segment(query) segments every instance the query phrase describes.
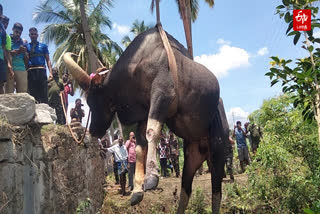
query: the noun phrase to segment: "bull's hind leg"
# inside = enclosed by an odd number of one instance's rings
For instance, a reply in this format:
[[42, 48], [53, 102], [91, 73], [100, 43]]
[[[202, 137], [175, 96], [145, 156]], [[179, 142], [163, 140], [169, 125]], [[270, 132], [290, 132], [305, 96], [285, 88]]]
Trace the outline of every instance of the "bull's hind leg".
[[222, 181], [224, 173], [225, 155], [225, 144], [228, 140], [228, 136], [224, 132], [219, 114], [217, 114], [214, 121], [213, 126], [210, 131], [209, 155], [211, 162], [211, 173], [212, 195], [212, 214], [219, 214], [222, 192]]
[[189, 200], [192, 190], [192, 184], [195, 173], [207, 157], [207, 150], [201, 148], [199, 143], [193, 143], [185, 142], [184, 145], [184, 165], [182, 177], [182, 184], [180, 196], [179, 204], [177, 212], [179, 214], [183, 214], [188, 204]]
[[144, 193], [142, 186], [143, 186], [145, 170], [145, 166], [147, 150], [146, 129], [147, 126], [145, 122], [139, 124], [136, 135], [137, 139], [136, 152], [136, 169], [134, 183], [134, 189], [132, 193], [131, 200], [131, 205], [133, 206], [137, 204], [142, 201]]
[[223, 148], [217, 148], [217, 146], [214, 147], [216, 148], [210, 149], [210, 156], [212, 156], [211, 167], [211, 173], [212, 193], [212, 213], [215, 214], [219, 214], [219, 212], [221, 201], [221, 192], [222, 182], [224, 171], [224, 160], [225, 160], [223, 152], [219, 152], [219, 151], [223, 151]]

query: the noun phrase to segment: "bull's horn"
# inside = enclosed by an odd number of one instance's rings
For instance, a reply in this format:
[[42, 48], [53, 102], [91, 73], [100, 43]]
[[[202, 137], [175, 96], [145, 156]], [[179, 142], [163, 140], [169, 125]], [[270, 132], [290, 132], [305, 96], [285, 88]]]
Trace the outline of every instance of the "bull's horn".
[[88, 74], [72, 59], [71, 55], [73, 55], [72, 53], [68, 52], [66, 53], [65, 53], [63, 57], [63, 61], [64, 61], [68, 70], [69, 71], [70, 71], [73, 77], [73, 78], [77, 80], [81, 88], [86, 91], [87, 90], [89, 89], [90, 83], [90, 78]]

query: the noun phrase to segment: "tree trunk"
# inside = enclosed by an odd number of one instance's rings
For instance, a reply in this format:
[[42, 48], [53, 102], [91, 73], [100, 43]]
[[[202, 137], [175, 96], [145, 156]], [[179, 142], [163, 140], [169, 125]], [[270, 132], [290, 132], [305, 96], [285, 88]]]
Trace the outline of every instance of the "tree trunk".
[[193, 60], [193, 52], [192, 31], [191, 13], [191, 9], [190, 0], [186, 0], [186, 10], [187, 18], [189, 26], [189, 41], [190, 39], [188, 46], [188, 50]]
[[[319, 117], [317, 121], [318, 129], [318, 141], [320, 142], [320, 119]], [[319, 110], [320, 110], [320, 109], [319, 108]], [[319, 143], [319, 144], [320, 144], [320, 143]]]
[[[179, 0], [179, 9], [182, 16], [182, 17], [184, 28], [186, 40], [188, 51], [192, 58], [193, 60], [193, 50], [192, 45], [191, 28], [191, 9], [190, 2], [187, 0], [187, 4], [186, 5], [186, 0]], [[189, 15], [189, 19], [188, 17]], [[188, 6], [190, 7], [187, 7]]]
[[96, 72], [99, 66], [99, 61], [95, 53], [94, 52], [92, 43], [91, 38], [88, 22], [85, 10], [85, 0], [81, 0], [80, 3], [80, 9], [82, 26], [84, 34], [86, 44], [88, 51], [89, 60], [88, 61], [89, 67], [88, 65], [89, 71], [88, 73]]
[[156, 0], [156, 12], [157, 20], [157, 24], [160, 24], [160, 15], [159, 2], [161, 0]]
[[313, 105], [313, 108], [314, 116], [316, 119], [318, 127], [318, 141], [320, 146], [320, 86], [318, 81], [317, 72], [314, 71], [316, 71], [315, 64], [313, 56], [312, 51], [309, 51], [310, 44], [306, 31], [304, 31], [304, 35], [306, 40], [307, 47], [310, 54], [311, 64], [312, 62], [312, 67], [314, 74], [315, 88], [317, 92], [315, 99], [315, 105]]

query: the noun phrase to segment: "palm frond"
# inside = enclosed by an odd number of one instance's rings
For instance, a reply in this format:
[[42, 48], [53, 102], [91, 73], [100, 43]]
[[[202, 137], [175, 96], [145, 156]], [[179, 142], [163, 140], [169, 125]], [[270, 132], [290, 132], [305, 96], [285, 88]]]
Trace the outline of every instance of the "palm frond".
[[121, 43], [126, 47], [128, 47], [131, 42], [131, 38], [130, 40], [129, 36], [125, 36], [122, 40]]
[[59, 45], [70, 37], [70, 32], [72, 28], [73, 27], [69, 24], [49, 24], [51, 25], [47, 25], [43, 30], [41, 34], [43, 35], [44, 41], [44, 42], [48, 44], [52, 41], [56, 44], [55, 45], [59, 46]]
[[[153, 14], [155, 6], [156, 0], [151, 0], [150, 11], [152, 14]], [[160, 2], [161, 0], [158, 1]]]
[[191, 14], [191, 18], [192, 22], [195, 22], [196, 18], [197, 20], [199, 9], [199, 1], [197, 0], [190, 0]]
[[52, 22], [61, 23], [72, 22], [72, 21], [64, 11], [54, 12], [52, 8], [48, 7], [45, 7], [41, 5], [42, 6], [37, 7], [35, 12], [33, 14], [33, 20], [36, 24], [41, 23], [54, 23]]
[[93, 6], [95, 7], [93, 9], [90, 16], [93, 15], [97, 14], [101, 14], [105, 13], [110, 12], [110, 8], [113, 7], [113, 1], [111, 0], [100, 0], [98, 4], [96, 5], [98, 6], [94, 6], [93, 2], [92, 1], [92, 0], [91, 1]]
[[205, 1], [209, 6], [210, 7], [212, 8], [215, 4], [215, 1], [213, 0], [205, 0]]

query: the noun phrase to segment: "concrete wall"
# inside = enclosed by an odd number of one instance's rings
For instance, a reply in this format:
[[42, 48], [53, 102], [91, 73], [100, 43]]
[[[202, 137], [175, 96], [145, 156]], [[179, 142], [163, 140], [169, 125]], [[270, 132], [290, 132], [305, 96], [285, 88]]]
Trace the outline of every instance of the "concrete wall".
[[79, 204], [87, 198], [90, 198], [91, 204], [89, 213], [96, 213], [101, 206], [104, 198], [103, 185], [105, 180], [104, 169], [104, 160], [100, 158], [98, 144], [96, 140], [86, 137], [84, 144], [79, 145], [73, 140], [65, 127], [50, 125], [42, 127], [37, 124], [33, 124], [11, 127], [13, 126], [5, 126], [0, 122], [0, 213], [16, 214], [52, 214], [75, 213]]

